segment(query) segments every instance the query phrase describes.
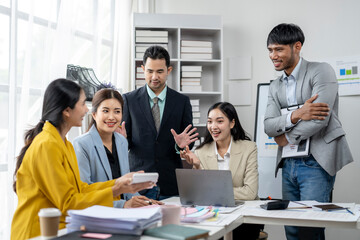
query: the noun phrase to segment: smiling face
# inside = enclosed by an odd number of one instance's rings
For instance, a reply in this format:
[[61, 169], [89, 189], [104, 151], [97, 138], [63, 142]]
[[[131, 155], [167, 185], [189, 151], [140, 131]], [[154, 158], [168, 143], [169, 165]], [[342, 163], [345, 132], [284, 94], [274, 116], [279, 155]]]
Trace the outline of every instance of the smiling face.
[[273, 63], [276, 71], [280, 71], [284, 70], [288, 76], [289, 75], [290, 75], [296, 66], [300, 58], [299, 54], [300, 54], [301, 47], [302, 47], [300, 42], [296, 42], [296, 43], [292, 45], [274, 44], [269, 44], [268, 46], [269, 56]]
[[96, 112], [92, 113], [93, 118], [96, 123], [96, 125], [97, 129], [100, 134], [111, 134], [118, 128], [121, 123], [122, 117], [122, 110], [120, 102], [116, 99], [114, 98], [110, 98], [112, 99], [107, 99], [101, 102]]
[[153, 92], [157, 95], [161, 93], [161, 92], [165, 87], [166, 81], [168, 76], [172, 70], [172, 66], [168, 67], [166, 65], [166, 60], [164, 59], [155, 59], [147, 58], [145, 66], [142, 66], [143, 69], [145, 74], [145, 79], [147, 84]]
[[230, 141], [231, 137], [231, 130], [234, 126], [235, 124], [235, 120], [230, 121], [227, 117], [221, 110], [216, 108], [216, 109], [211, 110], [208, 115], [207, 126], [207, 128], [210, 134], [215, 142], [222, 141]]
[[72, 110], [69, 106], [68, 108], [64, 110], [63, 114], [65, 114], [66, 118], [63, 119], [65, 120], [69, 127], [78, 126], [76, 127], [82, 126], [82, 121], [84, 117], [88, 111], [89, 110], [85, 104], [86, 98], [85, 94], [83, 90], [80, 91], [80, 96], [78, 101], [75, 105], [73, 109]]

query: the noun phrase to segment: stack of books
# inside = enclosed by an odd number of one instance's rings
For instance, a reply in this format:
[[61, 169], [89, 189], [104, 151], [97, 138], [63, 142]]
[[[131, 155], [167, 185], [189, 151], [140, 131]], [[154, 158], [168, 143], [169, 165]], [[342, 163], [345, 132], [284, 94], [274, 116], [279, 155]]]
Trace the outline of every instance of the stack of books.
[[135, 89], [139, 88], [145, 85], [146, 83], [145, 77], [144, 74], [144, 69], [143, 71], [142, 67], [136, 67], [136, 72], [135, 85]]
[[200, 122], [200, 116], [201, 116], [199, 107], [200, 103], [199, 105], [199, 99], [192, 99], [191, 98], [190, 103], [192, 107], [193, 120], [193, 124], [199, 124]]
[[202, 91], [201, 82], [202, 66], [181, 66], [181, 91], [188, 92], [200, 92]]
[[210, 41], [203, 41], [185, 40], [181, 40], [181, 58], [184, 59], [212, 59], [212, 42]]
[[136, 30], [136, 34], [135, 41], [136, 42], [135, 47], [135, 58], [138, 58], [142, 59], [145, 51], [147, 48], [153, 45], [158, 45], [164, 47], [167, 51], [168, 45], [168, 31], [160, 30], [162, 31], [144, 30]]
[[154, 226], [161, 218], [160, 207], [148, 208], [117, 208], [101, 206], [94, 206], [81, 210], [68, 210], [69, 217], [66, 218], [68, 232], [78, 231], [81, 227], [85, 227], [86, 231], [96, 232], [120, 234], [141, 235], [144, 229]]

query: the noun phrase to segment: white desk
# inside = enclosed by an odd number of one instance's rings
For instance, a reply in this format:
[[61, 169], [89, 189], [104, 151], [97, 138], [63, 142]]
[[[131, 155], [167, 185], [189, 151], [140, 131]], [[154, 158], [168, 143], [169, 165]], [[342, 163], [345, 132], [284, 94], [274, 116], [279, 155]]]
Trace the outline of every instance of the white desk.
[[[319, 220], [288, 218], [272, 217], [250, 216], [243, 216], [244, 208], [241, 208], [230, 214], [236, 215], [236, 220], [232, 221], [229, 225], [225, 226], [208, 226], [197, 224], [184, 224], [185, 226], [189, 226], [203, 229], [210, 230], [208, 240], [215, 240], [221, 237], [231, 233], [231, 231], [243, 223], [263, 224], [274, 225], [287, 225], [296, 226], [319, 227], [332, 227], [352, 229], [360, 229], [360, 217], [355, 221], [342, 221], [341, 219], [337, 220]], [[165, 204], [180, 204], [180, 201], [178, 197], [175, 197], [164, 200]], [[244, 206], [257, 206], [261, 204], [261, 201], [247, 201]], [[148, 236], [142, 236], [140, 240], [158, 240], [161, 238], [156, 238]], [[65, 229], [59, 230], [59, 235], [62, 235], [66, 233]], [[42, 240], [38, 237], [31, 240]], [[358, 209], [356, 213], [358, 217], [360, 213]], [[355, 208], [359, 209], [359, 204], [357, 204]]]

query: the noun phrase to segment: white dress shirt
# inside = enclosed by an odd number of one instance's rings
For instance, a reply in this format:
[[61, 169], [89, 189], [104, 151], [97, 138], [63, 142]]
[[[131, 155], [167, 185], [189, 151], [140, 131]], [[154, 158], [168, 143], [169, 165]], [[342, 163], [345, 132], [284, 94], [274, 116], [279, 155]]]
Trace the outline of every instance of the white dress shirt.
[[221, 170], [229, 170], [230, 151], [232, 142], [232, 138], [226, 153], [224, 154], [224, 158], [219, 154], [217, 148], [217, 144], [215, 144], [215, 152], [217, 157], [218, 163], [218, 169]]

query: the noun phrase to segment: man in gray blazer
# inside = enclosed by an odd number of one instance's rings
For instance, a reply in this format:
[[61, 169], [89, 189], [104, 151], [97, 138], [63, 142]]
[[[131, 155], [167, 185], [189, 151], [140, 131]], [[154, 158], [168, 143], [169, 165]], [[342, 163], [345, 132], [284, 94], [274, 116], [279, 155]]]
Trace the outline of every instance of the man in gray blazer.
[[[284, 71], [282, 75], [270, 84], [267, 107], [264, 120], [266, 134], [274, 139], [279, 146], [275, 175], [280, 167], [282, 170], [282, 190], [284, 199], [293, 200], [316, 200], [320, 202], [331, 202], [331, 194], [334, 184], [336, 173], [347, 164], [353, 161], [338, 115], [338, 86], [335, 73], [331, 66], [325, 63], [309, 62], [299, 57], [305, 38], [303, 32], [299, 27], [293, 24], [278, 24], [268, 35], [267, 44], [269, 55], [277, 71]], [[324, 239], [324, 228], [315, 229], [290, 227], [285, 227], [287, 239]], [[289, 144], [299, 145], [300, 141], [310, 139], [310, 150], [308, 156], [282, 158], [282, 148]], [[296, 110], [282, 115], [281, 110], [297, 104]]]

